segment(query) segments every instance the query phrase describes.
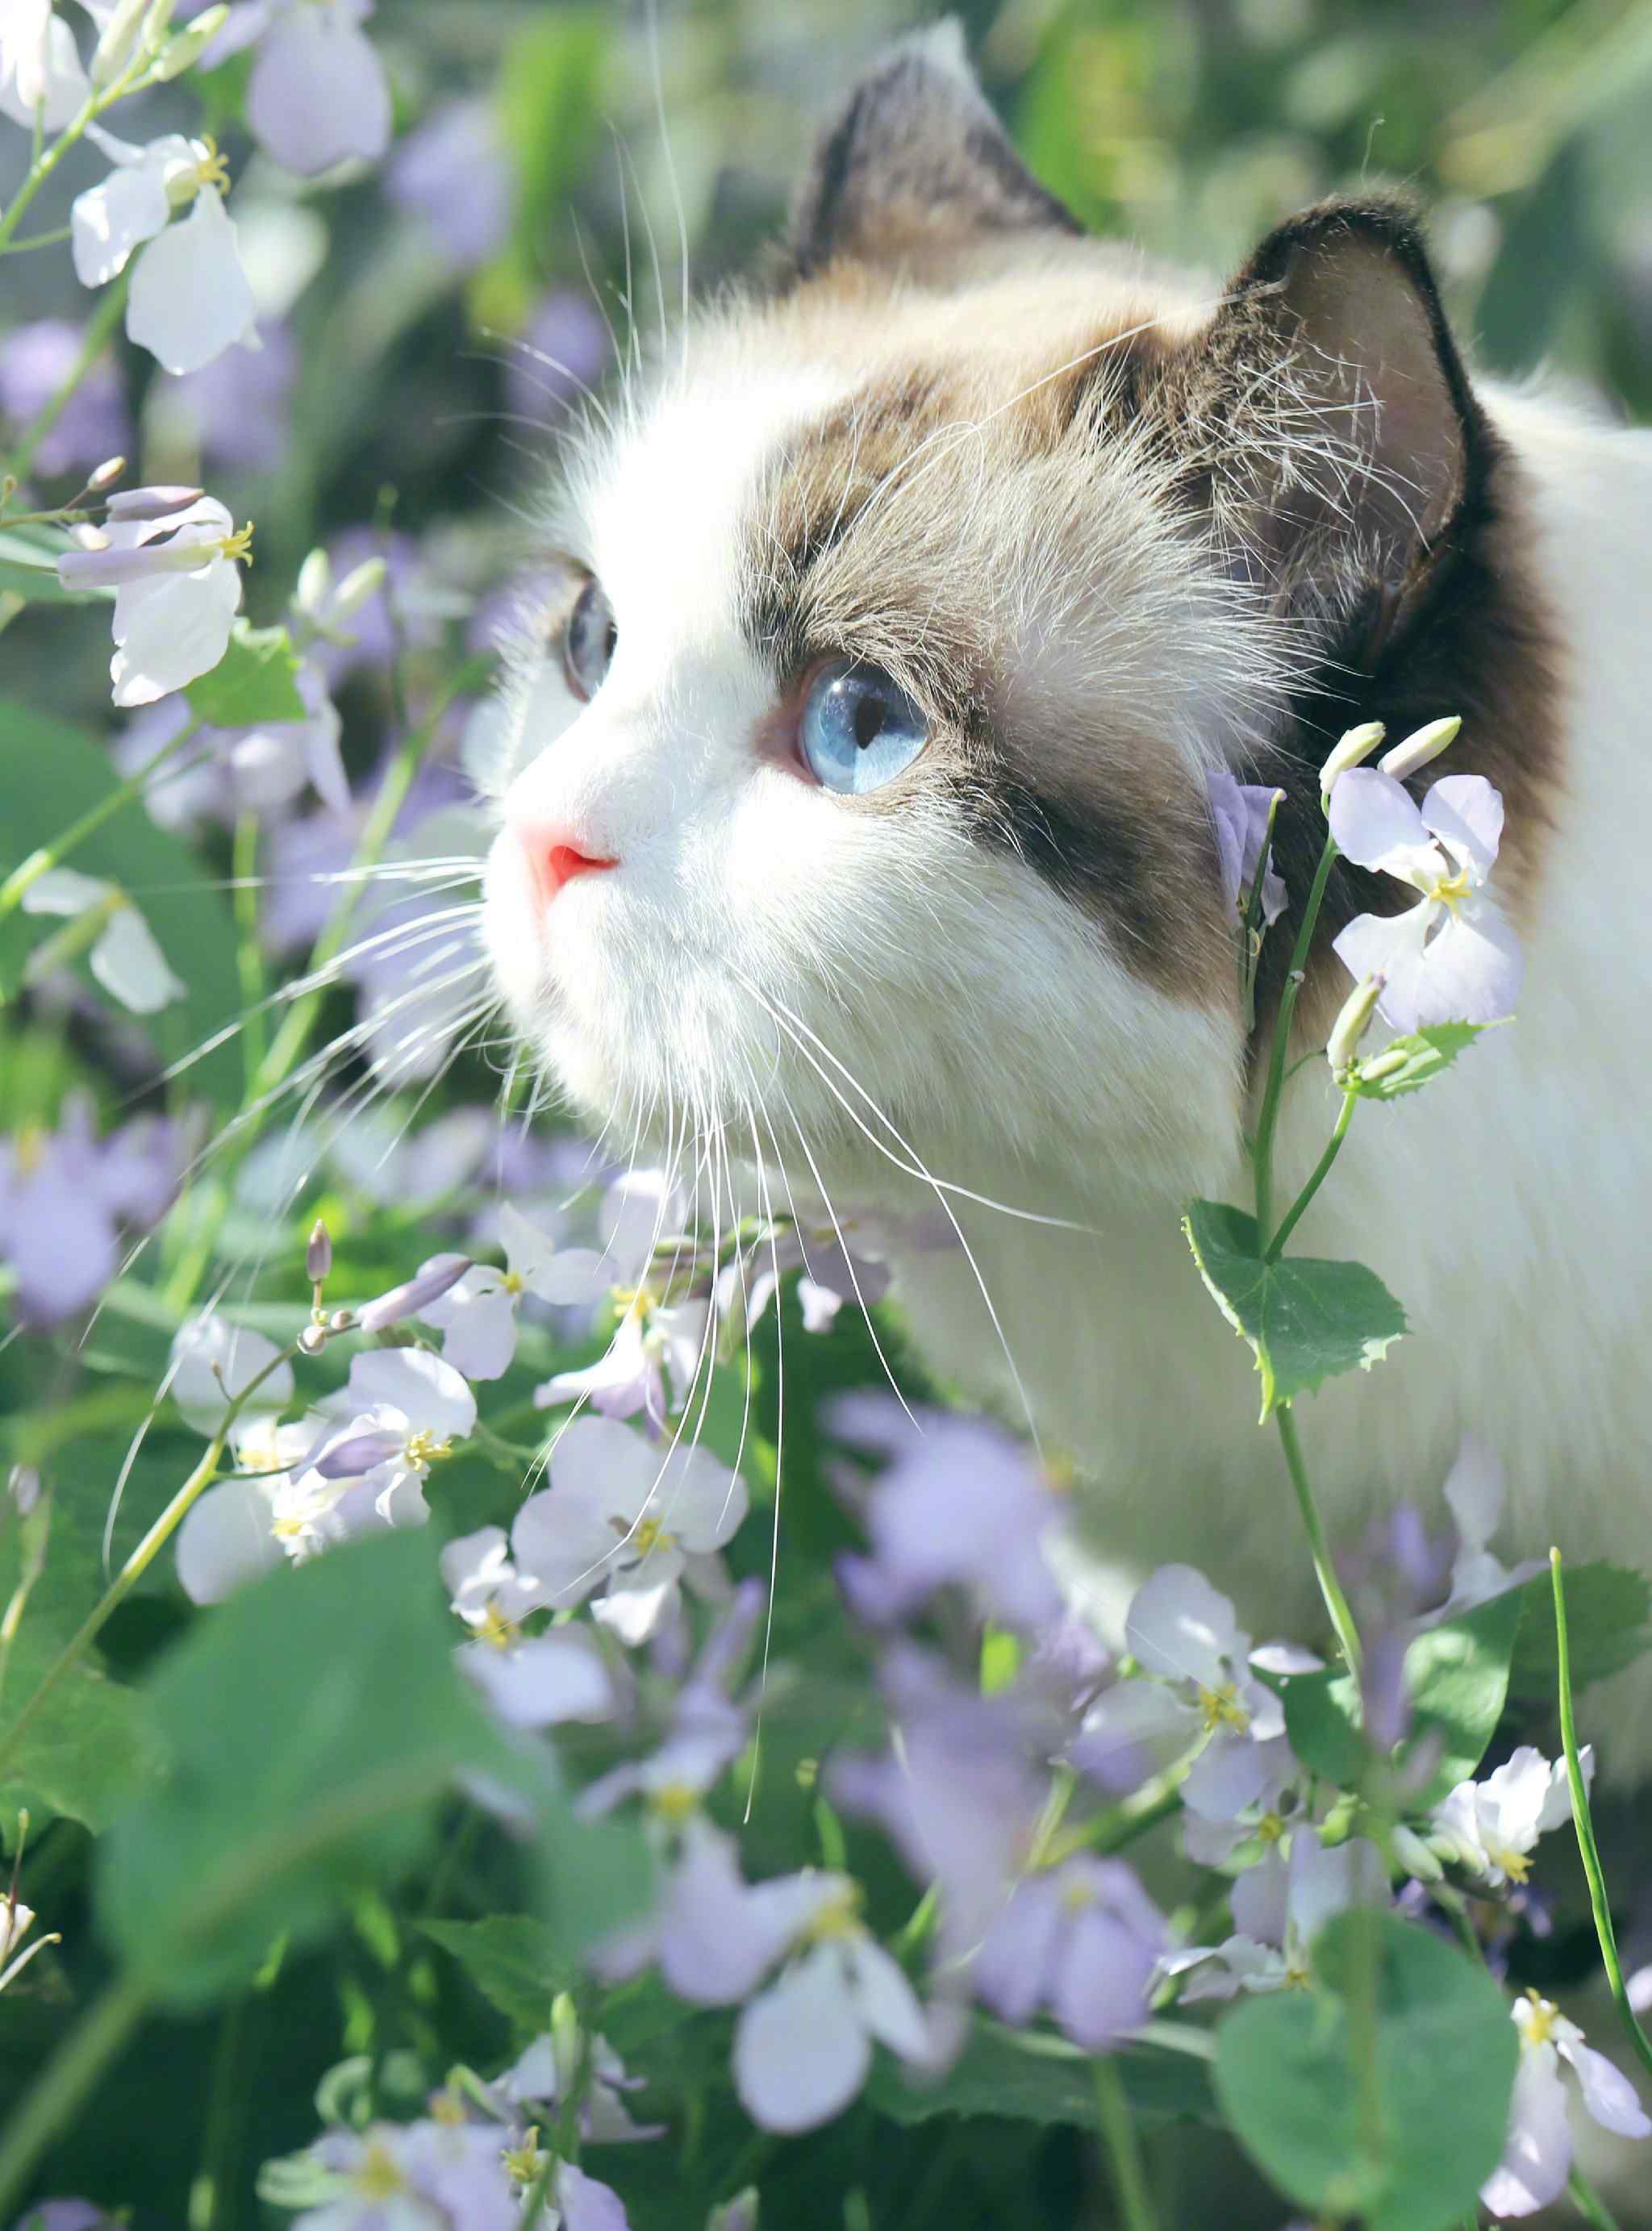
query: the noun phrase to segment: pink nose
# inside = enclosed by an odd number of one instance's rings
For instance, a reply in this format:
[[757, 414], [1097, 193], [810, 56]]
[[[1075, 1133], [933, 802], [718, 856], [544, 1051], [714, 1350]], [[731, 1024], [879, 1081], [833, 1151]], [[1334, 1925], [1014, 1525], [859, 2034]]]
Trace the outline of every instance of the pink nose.
[[555, 829], [529, 825], [519, 830], [519, 837], [541, 906], [548, 906], [567, 883], [586, 873], [612, 869], [619, 865], [618, 860], [590, 855], [568, 841], [565, 832]]

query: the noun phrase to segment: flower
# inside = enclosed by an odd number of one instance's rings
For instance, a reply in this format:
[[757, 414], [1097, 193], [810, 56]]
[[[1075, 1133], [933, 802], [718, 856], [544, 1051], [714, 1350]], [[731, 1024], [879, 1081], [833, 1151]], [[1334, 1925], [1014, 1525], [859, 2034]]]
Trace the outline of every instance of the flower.
[[641, 1795], [656, 1820], [670, 1824], [685, 1820], [745, 1746], [747, 1714], [728, 1696], [724, 1682], [748, 1642], [765, 1596], [761, 1583], [749, 1579], [739, 1585], [708, 1636], [695, 1663], [677, 1690], [666, 1737], [649, 1757], [618, 1766], [586, 1786], [575, 1807], [582, 1818], [599, 1815], [630, 1796]]
[[23, 913], [71, 917], [84, 922], [83, 934], [93, 933], [89, 964], [94, 977], [110, 995], [133, 1013], [149, 1014], [187, 994], [188, 987], [171, 968], [146, 922], [132, 900], [112, 881], [61, 867], [47, 870], [26, 887], [20, 902]]
[[789, 1221], [761, 1237], [719, 1272], [716, 1285], [718, 1311], [726, 1319], [742, 1308], [747, 1323], [755, 1325], [761, 1317], [786, 1274], [796, 1268], [804, 1271], [796, 1290], [806, 1332], [828, 1332], [845, 1302], [868, 1310], [885, 1297], [892, 1284], [888, 1258], [896, 1249], [927, 1252], [958, 1246], [956, 1228], [941, 1211], [905, 1217], [848, 1208], [832, 1222], [829, 1217]]
[[56, 1932], [42, 1936], [21, 1951], [16, 1950], [35, 1924], [35, 1911], [18, 1899], [13, 1889], [0, 1895], [0, 1992], [3, 1990], [40, 1951], [62, 1941]]
[[1451, 1020], [1486, 1025], [1512, 1014], [1523, 978], [1523, 962], [1514, 934], [1484, 889], [1498, 853], [1503, 820], [1501, 795], [1480, 776], [1450, 776], [1433, 785], [1420, 808], [1398, 782], [1376, 770], [1357, 766], [1341, 775], [1330, 793], [1331, 832], [1344, 856], [1357, 865], [1388, 874], [1421, 893], [1419, 902], [1397, 915], [1360, 915], [1339, 934], [1333, 948], [1357, 980], [1380, 975], [1384, 980], [1378, 1010], [1392, 1028], [1403, 1032]]
[[0, 1144], [0, 1256], [16, 1274], [19, 1316], [29, 1324], [48, 1326], [61, 1322], [92, 1303], [113, 1278], [119, 1264], [120, 1227], [144, 1230], [159, 1221], [176, 1191], [190, 1149], [185, 1126], [151, 1118], [138, 1118], [103, 1141], [98, 1139], [90, 1101], [77, 1094], [65, 1103], [55, 1135], [30, 1127]]
[[[1247, 913], [1275, 802], [1283, 800], [1283, 792], [1272, 786], [1240, 784], [1231, 773], [1221, 769], [1207, 776], [1207, 798], [1214, 823], [1221, 885], [1228, 904], [1241, 918]], [[1285, 885], [1273, 869], [1271, 846], [1262, 870], [1261, 917], [1270, 926], [1284, 910], [1288, 896]]]
[[1146, 2021], [1151, 1982], [1169, 1943], [1164, 1918], [1125, 1863], [1079, 1853], [1057, 1867], [1023, 1877], [975, 1956], [973, 1978], [975, 1993], [1007, 2022], [1021, 2027], [1044, 2005], [1066, 2034], [1089, 2052], [1104, 2051]]
[[489, 1526], [450, 1542], [441, 1554], [439, 1568], [452, 1594], [452, 1608], [477, 1637], [457, 1652], [462, 1669], [482, 1688], [498, 1717], [512, 1727], [539, 1728], [573, 1720], [598, 1722], [612, 1717], [619, 1708], [616, 1686], [594, 1637], [586, 1629], [568, 1626], [528, 1638], [522, 1632], [522, 1620], [546, 1600], [539, 1582], [520, 1572], [509, 1557], [507, 1536], [500, 1527]]
[[[620, 2095], [626, 2090], [639, 2088], [647, 2079], [628, 2076], [620, 2060], [600, 2035], [592, 2039], [590, 2082], [580, 2118], [580, 2137], [589, 2144], [622, 2144], [648, 2141], [664, 2133], [665, 2124], [638, 2125], [632, 2120]], [[576, 2073], [554, 2033], [546, 2032], [535, 2038], [491, 2086], [511, 2105], [554, 2106], [560, 2100]]]
[[606, 1582], [606, 1594], [593, 1607], [595, 1616], [631, 1646], [648, 1639], [677, 1598], [680, 1581], [716, 1592], [712, 1554], [732, 1538], [748, 1507], [745, 1483], [706, 1450], [680, 1443], [663, 1452], [625, 1426], [603, 1417], [581, 1417], [567, 1426], [553, 1445], [548, 1463], [552, 1485], [524, 1502], [512, 1527], [512, 1544], [519, 1564], [537, 1577], [548, 1602], [564, 1606], [582, 1601]]
[[1465, 1434], [1442, 1491], [1455, 1524], [1458, 1547], [1451, 1568], [1449, 1593], [1442, 1607], [1428, 1622], [1452, 1616], [1494, 1598], [1546, 1569], [1544, 1561], [1532, 1558], [1507, 1568], [1487, 1547], [1500, 1520], [1506, 1490], [1502, 1465], [1493, 1449], [1474, 1434]]
[[[120, 272], [137, 249], [149, 242], [133, 270], [126, 313], [126, 334], [174, 374], [198, 371], [234, 343], [256, 340], [256, 307], [223, 196], [228, 174], [212, 141], [168, 134], [144, 146], [125, 142], [93, 124], [87, 131], [115, 166], [103, 181], [76, 197], [71, 210], [72, 250], [77, 277], [88, 288], [101, 287]], [[188, 214], [178, 224], [171, 223], [173, 210], [188, 206]]]
[[873, 1556], [839, 1558], [838, 1575], [852, 1605], [863, 1616], [880, 1623], [904, 1616], [943, 1585], [966, 1586], [989, 1615], [1033, 1633], [1049, 1628], [1061, 1619], [1062, 1597], [1045, 1553], [1051, 1536], [1065, 1522], [1065, 1504], [1029, 1453], [1000, 1426], [925, 1409], [915, 1425], [891, 1398], [870, 1394], [839, 1398], [827, 1413], [829, 1429], [855, 1446], [890, 1459], [866, 1498], [865, 1517]]
[[[507, 1201], [497, 1211], [498, 1236], [508, 1258], [505, 1271], [474, 1263], [442, 1297], [419, 1311], [422, 1320], [444, 1331], [443, 1355], [470, 1380], [496, 1380], [509, 1368], [516, 1347], [518, 1308], [524, 1295], [564, 1305], [595, 1301], [601, 1290], [601, 1275], [587, 1250], [558, 1250], [556, 1242]], [[423, 1267], [427, 1271], [445, 1258], [437, 1258]]]
[[627, 1297], [625, 1310], [604, 1355], [586, 1368], [559, 1373], [535, 1390], [534, 1399], [538, 1408], [586, 1400], [603, 1417], [618, 1421], [642, 1412], [657, 1432], [664, 1426], [671, 1407], [667, 1391], [667, 1370], [677, 1407], [684, 1406], [706, 1356], [709, 1304], [695, 1299], [671, 1305], [658, 1304], [648, 1288], [638, 1288]]
[[[1440, 1855], [1472, 1870], [1493, 1887], [1524, 1884], [1530, 1870], [1530, 1855], [1539, 1836], [1569, 1820], [1572, 1805], [1565, 1758], [1551, 1762], [1530, 1745], [1520, 1747], [1483, 1782], [1466, 1781], [1456, 1785], [1434, 1810], [1429, 1842]], [[1579, 1756], [1586, 1783], [1593, 1773], [1592, 1747], [1586, 1746]]]
[[391, 203], [421, 219], [444, 259], [462, 271], [482, 264], [498, 251], [509, 238], [515, 197], [515, 178], [492, 107], [483, 99], [451, 100], [431, 113], [398, 145], [385, 174], [385, 191]]
[[377, 2122], [360, 2131], [329, 2131], [310, 2149], [306, 2161], [328, 2176], [331, 2194], [322, 2206], [308, 2209], [295, 2219], [291, 2231], [515, 2231], [521, 2216], [521, 2200], [504, 2166], [502, 2132], [497, 2124], [427, 2119], [404, 2125]]
[[[35, 451], [34, 469], [48, 477], [76, 468], [85, 470], [130, 449], [133, 435], [121, 376], [107, 352], [94, 359]], [[0, 341], [0, 414], [19, 430], [33, 422], [42, 409], [64, 388], [81, 357], [85, 338], [81, 329], [66, 320], [47, 319], [20, 326]]]
[[1359, 1838], [1327, 1848], [1306, 1823], [1292, 1832], [1288, 1861], [1276, 1846], [1235, 1879], [1230, 1894], [1234, 1932], [1219, 1947], [1193, 1947], [1171, 1954], [1160, 1963], [1164, 1975], [1185, 1977], [1182, 1998], [1230, 1997], [1240, 1991], [1265, 1992], [1307, 1981], [1313, 1942], [1328, 1919], [1357, 1904], [1371, 1904], [1385, 1897], [1387, 1884], [1380, 1853], [1374, 1845]]
[[450, 1455], [454, 1442], [470, 1437], [477, 1420], [475, 1398], [462, 1375], [443, 1359], [421, 1350], [400, 1348], [363, 1353], [353, 1358], [341, 1406], [352, 1414], [311, 1453], [310, 1463], [323, 1478], [356, 1477], [365, 1495], [371, 1495], [379, 1516], [392, 1524], [423, 1523], [429, 1514], [423, 1491], [432, 1464]]
[[215, 1436], [224, 1423], [231, 1400], [244, 1392], [246, 1399], [239, 1417], [246, 1419], [260, 1413], [276, 1415], [294, 1400], [294, 1383], [290, 1362], [280, 1361], [281, 1352], [265, 1336], [248, 1328], [234, 1325], [213, 1312], [186, 1322], [173, 1338], [165, 1387], [191, 1428], [208, 1438]]
[[217, 500], [186, 491], [193, 500], [158, 514], [153, 505], [172, 491], [142, 490], [110, 499], [108, 524], [102, 529], [81, 529], [81, 546], [58, 559], [59, 579], [65, 588], [114, 586], [113, 634], [116, 650], [110, 667], [115, 704], [127, 707], [151, 702], [211, 669], [224, 657], [243, 592], [237, 561], [249, 555], [251, 528], [235, 530], [230, 513]]
[[1250, 1672], [1251, 1638], [1237, 1628], [1234, 1605], [1190, 1566], [1171, 1565], [1158, 1568], [1135, 1594], [1126, 1619], [1126, 1643], [1151, 1680], [1122, 1683], [1105, 1691], [1090, 1708], [1072, 1751], [1075, 1764], [1105, 1769], [1110, 1753], [1143, 1744], [1184, 1749], [1204, 1736], [1204, 1745], [1182, 1782], [1182, 1800], [1191, 1811], [1218, 1820], [1228, 1818], [1246, 1800], [1237, 1794], [1250, 1785], [1253, 1797], [1262, 1788], [1267, 1769], [1257, 1752], [1285, 1732], [1282, 1704]]
[[359, 27], [372, 11], [373, 0], [246, 0], [236, 7], [208, 56], [214, 62], [256, 42], [259, 49], [249, 79], [244, 105], [247, 121], [256, 139], [275, 162], [303, 177], [316, 176], [347, 160], [377, 161], [389, 144], [392, 122], [390, 87], [377, 53]]
[[51, 0], [7, 0], [4, 20], [0, 22], [0, 113], [27, 126], [55, 133], [69, 122], [91, 92], [69, 25], [52, 11]]
[[1219, 1779], [1207, 1776], [1199, 1792], [1200, 1807], [1186, 1806], [1183, 1825], [1184, 1846], [1189, 1857], [1205, 1866], [1219, 1866], [1228, 1860], [1241, 1844], [1254, 1836], [1267, 1846], [1279, 1841], [1297, 1807], [1297, 1787], [1304, 1773], [1284, 1736], [1228, 1753], [1232, 1770]]
[[803, 1874], [762, 1888], [792, 1892], [798, 1905], [793, 1941], [800, 1951], [774, 1982], [745, 2005], [736, 2024], [732, 2061], [738, 2097], [753, 2120], [762, 2129], [787, 2135], [813, 2129], [839, 2113], [858, 2094], [869, 2070], [874, 2039], [914, 2063], [929, 2060], [932, 2046], [922, 2008], [899, 1965], [857, 1918], [858, 1889], [845, 1876]]
[[1582, 2031], [1551, 2002], [1529, 1990], [1509, 2010], [1519, 2034], [1519, 2052], [1504, 2157], [1480, 2189], [1480, 2200], [1493, 2216], [1506, 2218], [1530, 2215], [1561, 2195], [1570, 2174], [1573, 2147], [1567, 2092], [1559, 2066], [1563, 2060], [1574, 2072], [1585, 2110], [1600, 2126], [1626, 2138], [1644, 2138], [1652, 2133], [1652, 2122], [1641, 2109], [1632, 2086], [1610, 2060], [1585, 2043]]

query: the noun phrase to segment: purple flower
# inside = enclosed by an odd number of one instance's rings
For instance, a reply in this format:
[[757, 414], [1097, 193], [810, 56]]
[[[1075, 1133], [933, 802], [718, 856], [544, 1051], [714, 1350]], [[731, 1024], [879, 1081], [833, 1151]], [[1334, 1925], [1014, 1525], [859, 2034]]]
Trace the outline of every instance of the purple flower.
[[612, 348], [608, 329], [598, 310], [585, 294], [571, 290], [559, 290], [550, 294], [532, 315], [520, 340], [506, 359], [505, 384], [507, 408], [516, 416], [535, 422], [547, 422], [606, 371]]
[[852, 1445], [890, 1459], [868, 1495], [865, 1515], [873, 1556], [841, 1558], [838, 1573], [853, 1608], [878, 1624], [904, 1617], [943, 1585], [964, 1586], [993, 1616], [1033, 1633], [1060, 1620], [1063, 1600], [1046, 1558], [1047, 1545], [1065, 1522], [1066, 1506], [1028, 1452], [995, 1424], [924, 1410], [915, 1426], [892, 1398], [865, 1394], [840, 1399], [828, 1412], [829, 1429]]
[[1565, 2062], [1576, 2076], [1584, 2108], [1597, 2125], [1621, 2137], [1640, 2140], [1652, 2135], [1652, 2124], [1639, 2105], [1633, 2086], [1609, 2059], [1586, 2044], [1582, 2031], [1551, 2002], [1530, 1990], [1509, 2008], [1520, 2036], [1520, 2050], [1511, 2108], [1509, 2131], [1502, 2162], [1480, 2189], [1480, 2200], [1500, 2219], [1525, 2217], [1561, 2196], [1570, 2174], [1573, 2149], [1568, 2096], [1560, 2069]]
[[290, 334], [280, 325], [265, 322], [256, 327], [256, 346], [244, 345], [217, 357], [208, 365], [172, 382], [165, 398], [165, 406], [186, 420], [204, 460], [213, 465], [265, 473], [275, 473], [284, 462], [291, 436], [291, 404], [299, 367], [298, 352]]
[[507, 1256], [506, 1271], [473, 1263], [441, 1297], [421, 1309], [422, 1319], [444, 1331], [443, 1355], [471, 1381], [497, 1379], [508, 1369], [515, 1352], [520, 1304], [526, 1296], [562, 1306], [595, 1302], [602, 1290], [601, 1273], [589, 1250], [559, 1250], [554, 1238], [537, 1227], [507, 1201], [497, 1209], [497, 1232]]
[[474, 268], [496, 254], [509, 238], [515, 198], [515, 177], [502, 141], [493, 106], [482, 98], [451, 100], [431, 113], [398, 145], [388, 166], [385, 184], [385, 195], [397, 207], [423, 218], [443, 255], [461, 271]]
[[18, 1312], [24, 1322], [42, 1328], [59, 1323], [91, 1304], [119, 1267], [119, 1231], [151, 1228], [171, 1203], [188, 1159], [191, 1146], [184, 1126], [152, 1118], [138, 1118], [103, 1141], [98, 1140], [90, 1102], [77, 1094], [66, 1102], [55, 1135], [30, 1129], [0, 1141], [0, 1256], [16, 1276]]
[[1358, 865], [1390, 875], [1422, 895], [1416, 903], [1396, 915], [1361, 915], [1339, 934], [1333, 948], [1356, 979], [1383, 978], [1379, 1012], [1393, 1029], [1404, 1032], [1449, 1020], [1488, 1025], [1513, 1014], [1523, 978], [1523, 960], [1513, 932], [1485, 890], [1500, 845], [1503, 820], [1502, 796], [1479, 776], [1449, 776], [1433, 785], [1420, 808], [1400, 783], [1376, 770], [1357, 766], [1341, 775], [1330, 793], [1331, 832], [1344, 856]]
[[1164, 1919], [1125, 1863], [1079, 1853], [1056, 1868], [1022, 1878], [975, 1956], [973, 1978], [977, 1995], [1005, 2021], [1020, 2027], [1046, 2006], [1065, 2033], [1087, 2051], [1104, 2051], [1146, 2021], [1150, 1985], [1169, 1940]]
[[39, 2202], [26, 2211], [14, 2228], [14, 2231], [107, 2231], [113, 2221], [100, 2207], [88, 2201], [77, 2198], [61, 2198]]
[[257, 41], [258, 51], [247, 87], [244, 112], [255, 137], [275, 162], [303, 177], [316, 176], [347, 160], [377, 161], [389, 144], [392, 121], [390, 89], [381, 61], [360, 26], [372, 10], [373, 0], [243, 0], [207, 51], [210, 66]]
[[360, 1477], [360, 1490], [388, 1523], [422, 1524], [429, 1515], [423, 1493], [431, 1465], [450, 1454], [454, 1442], [470, 1437], [477, 1421], [475, 1398], [461, 1375], [440, 1358], [421, 1350], [400, 1348], [361, 1353], [353, 1359], [341, 1404], [348, 1421], [311, 1452], [310, 1464], [325, 1478], [327, 1456], [346, 1444], [374, 1437], [369, 1462]]
[[[1284, 793], [1271, 786], [1242, 785], [1228, 771], [1216, 771], [1207, 777], [1207, 797], [1214, 824], [1221, 884], [1229, 907], [1241, 916], [1247, 912], [1267, 834], [1270, 812]], [[1262, 876], [1261, 919], [1271, 925], [1283, 911], [1288, 899], [1286, 886], [1273, 869], [1271, 847]]]
[[330, 2173], [332, 2195], [324, 2204], [296, 2217], [291, 2231], [516, 2231], [521, 2214], [520, 2198], [504, 2166], [502, 2129], [496, 2124], [424, 2120], [405, 2125], [377, 2122], [361, 2131], [330, 2131], [310, 2149], [308, 2159], [319, 2170]]
[[[94, 361], [36, 450], [34, 467], [42, 475], [55, 475], [77, 467], [87, 469], [131, 448], [133, 430], [121, 380], [111, 358], [106, 354]], [[30, 423], [62, 385], [78, 359], [84, 338], [79, 329], [65, 320], [43, 320], [19, 327], [0, 342], [0, 414], [19, 430]]]
[[1331, 1848], [1323, 1845], [1312, 1827], [1304, 1822], [1292, 1833], [1288, 1861], [1276, 1846], [1234, 1881], [1231, 1898], [1234, 1931], [1221, 1946], [1189, 1948], [1171, 1955], [1161, 1963], [1164, 1975], [1188, 1977], [1180, 1994], [1184, 2000], [1232, 1996], [1241, 1991], [1266, 1992], [1309, 1981], [1312, 1943], [1327, 1920], [1353, 1906], [1387, 1901], [1387, 1878], [1379, 1851], [1369, 1841], [1355, 1838]]
[[[643, 2086], [645, 2079], [628, 2077], [622, 2063], [604, 2038], [598, 2036], [591, 2041], [591, 2083], [580, 2116], [580, 2135], [588, 2144], [625, 2144], [647, 2141], [664, 2134], [665, 2124], [638, 2125], [631, 2119], [620, 2094]], [[564, 2095], [575, 2072], [559, 2053], [557, 2039], [547, 2031], [534, 2039], [491, 2086], [513, 2107], [554, 2108]]]
[[760, 1582], [749, 1579], [738, 1586], [677, 1691], [666, 1738], [649, 1757], [619, 1766], [586, 1787], [576, 1807], [583, 1818], [599, 1815], [632, 1795], [642, 1796], [656, 1819], [667, 1824], [686, 1819], [745, 1747], [748, 1715], [729, 1696], [724, 1686], [730, 1670], [746, 1648], [766, 1593]]

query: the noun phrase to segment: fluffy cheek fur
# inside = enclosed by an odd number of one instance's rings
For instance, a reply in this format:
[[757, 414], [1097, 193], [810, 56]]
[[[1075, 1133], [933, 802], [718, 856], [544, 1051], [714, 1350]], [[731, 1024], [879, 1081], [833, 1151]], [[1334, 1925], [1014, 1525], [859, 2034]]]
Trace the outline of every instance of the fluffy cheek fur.
[[[732, 661], [717, 688], [703, 674], [696, 721], [626, 695], [619, 664], [598, 699], [509, 784], [488, 876], [487, 930], [496, 971], [518, 1028], [575, 1106], [624, 1142], [639, 1134], [660, 1143], [718, 1123], [735, 1155], [775, 1148], [802, 1178], [787, 1143], [802, 1140], [833, 1181], [881, 1191], [899, 1148], [884, 1117], [949, 1174], [1013, 1186], [1016, 1168], [1066, 1165], [1075, 1193], [1184, 1188], [1228, 1163], [1237, 1133], [1237, 1025], [1151, 990], [1109, 952], [1102, 931], [1017, 858], [972, 839], [945, 799], [926, 794], [920, 777], [870, 806], [832, 797], [761, 755], [748, 740], [768, 707], [763, 682]], [[541, 908], [517, 831], [550, 824], [621, 859], [614, 871], [579, 879]], [[521, 692], [528, 734], [559, 726], [558, 686], [546, 676]], [[703, 725], [720, 695], [720, 734]]]

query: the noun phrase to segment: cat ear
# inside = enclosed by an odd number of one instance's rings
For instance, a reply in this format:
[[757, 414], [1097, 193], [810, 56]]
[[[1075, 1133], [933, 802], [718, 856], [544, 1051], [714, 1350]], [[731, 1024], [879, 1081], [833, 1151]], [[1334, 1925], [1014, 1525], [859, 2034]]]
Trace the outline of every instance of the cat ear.
[[836, 120], [822, 133], [794, 204], [788, 240], [794, 276], [807, 280], [834, 260], [919, 267], [991, 236], [1052, 230], [1068, 236], [1079, 230], [1071, 216], [1032, 176], [1012, 148], [969, 66], [961, 24], [952, 17], [893, 45], [858, 83]]
[[1416, 217], [1402, 203], [1375, 200], [1323, 204], [1278, 227], [1241, 269], [1195, 352], [1203, 365], [1186, 386], [1215, 509], [1251, 567], [1291, 600], [1344, 610], [1374, 598], [1388, 624], [1484, 482], [1490, 436], [1448, 327]]

